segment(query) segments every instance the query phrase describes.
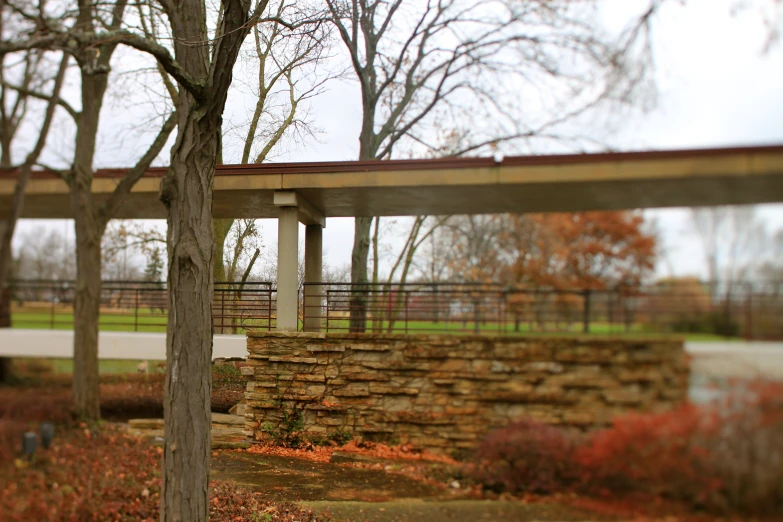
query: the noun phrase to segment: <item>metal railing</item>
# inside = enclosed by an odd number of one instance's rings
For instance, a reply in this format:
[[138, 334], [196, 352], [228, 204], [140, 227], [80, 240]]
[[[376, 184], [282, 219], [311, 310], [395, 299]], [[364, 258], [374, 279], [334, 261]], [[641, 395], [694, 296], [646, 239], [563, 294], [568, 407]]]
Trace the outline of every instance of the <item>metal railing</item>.
[[[102, 285], [100, 300], [100, 329], [107, 330], [146, 332], [165, 332], [168, 319], [168, 295], [166, 282], [126, 281], [105, 281]], [[15, 280], [10, 282], [8, 291], [11, 322], [14, 327], [27, 328], [72, 329], [74, 322], [74, 311], [75, 283], [71, 281], [33, 280]], [[271, 282], [232, 283], [216, 282], [212, 304], [214, 333], [242, 333], [248, 330], [272, 330], [275, 323], [276, 291]]]
[[[496, 284], [447, 283], [369, 284], [331, 283], [307, 283], [300, 290], [300, 328], [318, 329], [328, 332], [353, 331], [415, 333], [482, 333], [502, 335], [521, 333], [588, 332], [598, 334], [653, 333], [761, 340], [783, 340], [783, 283], [702, 283], [694, 280], [687, 284], [659, 284], [635, 287], [622, 287], [604, 290], [525, 288]], [[105, 281], [101, 291], [100, 326], [103, 330], [165, 332], [168, 318], [168, 296], [165, 282]], [[12, 326], [26, 328], [73, 329], [74, 282], [70, 281], [40, 281], [18, 280], [11, 283], [6, 291]], [[215, 333], [243, 333], [249, 330], [273, 330], [276, 325], [276, 289], [271, 282], [216, 283], [213, 299], [213, 324]], [[351, 310], [359, 310], [365, 318], [350, 325]]]
[[[302, 323], [319, 324], [323, 332], [354, 331], [411, 333], [420, 332], [489, 333], [505, 335], [528, 332], [585, 332], [603, 334], [642, 333], [674, 333], [695, 336], [775, 340], [783, 339], [783, 283], [692, 283], [688, 284], [665, 284], [597, 290], [538, 288], [522, 288], [496, 284], [451, 283], [365, 284], [335, 283], [306, 283], [300, 293], [309, 299], [300, 299]], [[350, 323], [352, 310], [364, 317], [364, 321]]]

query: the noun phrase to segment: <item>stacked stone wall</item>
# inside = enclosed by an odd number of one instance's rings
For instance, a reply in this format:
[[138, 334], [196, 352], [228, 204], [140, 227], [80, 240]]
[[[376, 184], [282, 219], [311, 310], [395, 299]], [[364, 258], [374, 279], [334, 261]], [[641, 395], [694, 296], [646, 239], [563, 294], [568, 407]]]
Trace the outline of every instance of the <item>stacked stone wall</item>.
[[248, 334], [248, 360], [242, 371], [249, 379], [246, 394], [246, 435], [262, 441], [281, 426], [284, 416], [299, 415], [305, 430], [313, 438], [349, 436], [400, 443], [438, 451], [474, 448], [483, 434], [525, 416], [547, 423], [585, 429], [607, 425], [614, 416], [631, 411], [649, 411], [671, 408], [686, 400], [689, 370], [681, 339], [628, 339], [585, 337], [552, 337], [279, 333], [258, 332]]

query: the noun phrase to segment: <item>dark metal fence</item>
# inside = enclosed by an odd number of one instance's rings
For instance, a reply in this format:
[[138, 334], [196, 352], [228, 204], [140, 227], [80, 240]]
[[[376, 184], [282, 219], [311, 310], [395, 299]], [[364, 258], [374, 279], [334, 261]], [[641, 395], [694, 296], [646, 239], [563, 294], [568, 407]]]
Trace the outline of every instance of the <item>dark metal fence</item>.
[[[104, 330], [155, 332], [165, 332], [168, 319], [168, 295], [166, 282], [120, 281], [105, 281], [102, 286], [100, 301], [100, 327]], [[12, 326], [23, 328], [72, 329], [74, 320], [73, 306], [76, 288], [74, 281], [30, 280], [16, 280], [9, 283], [9, 305]], [[215, 333], [243, 333], [247, 330], [270, 330], [274, 328], [275, 316], [276, 291], [270, 282], [230, 283], [217, 282], [213, 297], [213, 324]]]
[[629, 333], [673, 333], [694, 336], [775, 340], [783, 339], [783, 283], [704, 283], [694, 280], [673, 280], [653, 285], [596, 290], [510, 287], [498, 284], [446, 283], [372, 284], [320, 283], [304, 285], [309, 296], [320, 287], [320, 299], [314, 297], [301, 305], [302, 319], [319, 320], [323, 331], [357, 331], [348, 324], [352, 309], [365, 315], [364, 331], [385, 332], [450, 332], [512, 334], [519, 332], [583, 332], [612, 334]]
[[[601, 290], [528, 288], [513, 287], [497, 284], [435, 283], [381, 284], [319, 283], [305, 284], [300, 293], [309, 295], [306, 303], [300, 298], [300, 324], [316, 324], [326, 332], [351, 331], [418, 333], [482, 333], [505, 335], [520, 333], [587, 332], [600, 334], [647, 333], [670, 333], [709, 338], [741, 338], [755, 340], [783, 340], [783, 283], [705, 283], [694, 280], [673, 280], [652, 285]], [[168, 296], [165, 282], [105, 281], [101, 292], [100, 327], [105, 330], [165, 332], [168, 316]], [[18, 281], [11, 281], [7, 294], [12, 326], [27, 328], [72, 329], [75, 284], [71, 281]], [[276, 289], [269, 281], [242, 284], [216, 283], [213, 299], [213, 324], [215, 333], [243, 333], [248, 330], [273, 330], [276, 324]], [[349, 321], [352, 308], [364, 312], [364, 327], [351, 327]]]

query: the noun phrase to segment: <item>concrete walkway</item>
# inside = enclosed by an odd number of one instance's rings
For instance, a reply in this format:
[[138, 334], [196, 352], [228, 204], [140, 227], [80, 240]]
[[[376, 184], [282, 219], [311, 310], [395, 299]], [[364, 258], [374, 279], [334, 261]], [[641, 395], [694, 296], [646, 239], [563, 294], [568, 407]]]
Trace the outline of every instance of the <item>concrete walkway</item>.
[[692, 358], [692, 373], [727, 378], [750, 378], [761, 376], [783, 380], [783, 342], [687, 342], [686, 349]]
[[[73, 358], [73, 330], [12, 329], [0, 328], [0, 356], [12, 357]], [[99, 359], [166, 360], [166, 333], [125, 332], [103, 332], [99, 333]], [[247, 357], [246, 340], [245, 335], [214, 335], [213, 358]]]

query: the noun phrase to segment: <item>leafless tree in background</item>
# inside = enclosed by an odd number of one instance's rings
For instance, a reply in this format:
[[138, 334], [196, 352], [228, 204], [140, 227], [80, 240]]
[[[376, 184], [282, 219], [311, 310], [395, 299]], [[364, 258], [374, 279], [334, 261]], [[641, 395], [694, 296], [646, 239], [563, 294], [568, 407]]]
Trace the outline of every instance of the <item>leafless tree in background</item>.
[[[47, 75], [47, 66], [42, 52], [30, 50], [16, 55], [0, 52], [0, 169], [6, 169], [5, 175], [16, 175], [16, 183], [8, 215], [0, 217], [0, 326], [11, 326], [10, 299], [7, 287], [7, 281], [12, 262], [12, 240], [23, 209], [25, 191], [34, 167], [45, 147], [57, 107], [67, 105], [59, 99], [68, 65], [68, 56], [63, 54], [59, 68]], [[37, 137], [21, 165], [14, 165], [12, 153], [22, 125], [32, 119], [31, 100], [42, 98], [47, 102], [41, 126], [37, 128]], [[0, 36], [4, 33], [7, 25], [13, 25], [19, 21], [19, 16], [4, 4], [0, 4]], [[0, 381], [5, 380], [10, 373], [10, 359], [0, 357]], [[51, 92], [47, 93], [48, 79], [52, 82]]]
[[12, 274], [15, 279], [50, 280], [70, 281], [74, 279], [76, 274], [75, 260], [73, 255], [74, 245], [73, 241], [57, 230], [48, 230], [41, 226], [31, 229], [16, 240], [17, 247], [14, 257], [14, 269]]
[[731, 10], [735, 14], [742, 11], [751, 10], [757, 10], [767, 31], [767, 37], [764, 52], [769, 52], [775, 45], [779, 44], [783, 27], [783, 0], [763, 0], [760, 2], [754, 2], [750, 0], [735, 0]]
[[[240, 144], [241, 154], [238, 162], [242, 164], [267, 162], [272, 154], [287, 142], [300, 142], [314, 135], [316, 131], [309, 113], [309, 101], [323, 92], [325, 83], [338, 75], [326, 68], [329, 48], [329, 26], [323, 23], [310, 30], [293, 32], [287, 29], [282, 21], [293, 17], [316, 16], [311, 5], [284, 0], [268, 3], [263, 16], [274, 20], [269, 23], [252, 27], [252, 38], [241, 55], [246, 75], [241, 75], [234, 88], [240, 92], [251, 93], [257, 100], [248, 120], [231, 125], [224, 138], [224, 145]], [[216, 281], [235, 281], [226, 272], [225, 267], [234, 265], [245, 250], [225, 249], [225, 243], [235, 223], [235, 219], [215, 219], [213, 223], [216, 251], [213, 273]], [[224, 163], [227, 146], [223, 147], [218, 163]], [[247, 269], [252, 269], [252, 262]]]
[[765, 258], [765, 253], [769, 251], [769, 238], [765, 227], [758, 216], [754, 206], [724, 206], [714, 207], [695, 208], [691, 210], [691, 219], [692, 229], [700, 241], [705, 258], [708, 280], [713, 283], [724, 281], [728, 284], [751, 280]]
[[767, 281], [779, 284], [783, 284], [783, 229], [779, 229], [771, 239], [769, 259], [762, 265], [760, 272], [761, 277]]
[[[391, 296], [391, 286], [393, 282], [398, 282], [403, 285], [407, 282], [415, 259], [419, 249], [433, 234], [446, 224], [450, 218], [446, 216], [441, 217], [427, 216], [416, 216], [411, 224], [404, 244], [390, 270], [384, 286], [384, 295]], [[392, 310], [398, 310], [401, 303], [403, 293], [397, 292], [395, 296], [395, 302], [390, 304]], [[392, 314], [389, 318], [388, 331], [393, 331], [396, 315]], [[372, 308], [377, 309], [376, 302]], [[374, 270], [374, 281], [377, 277]], [[372, 294], [377, 298], [377, 292]], [[375, 324], [374, 329], [379, 325]]]
[[117, 215], [130, 191], [162, 150], [177, 122], [173, 115], [166, 118], [152, 143], [133, 168], [129, 169], [105, 201], [98, 201], [93, 197], [94, 161], [101, 112], [109, 83], [113, 55], [121, 41], [105, 36], [122, 32], [128, 4], [126, 0], [118, 0], [110, 4], [95, 4], [86, 0], [80, 0], [74, 5], [50, 7], [46, 4], [6, 3], [22, 20], [14, 28], [14, 33], [0, 44], [0, 52], [11, 53], [36, 49], [44, 51], [60, 50], [67, 53], [79, 67], [81, 109], [71, 113], [76, 129], [71, 168], [58, 172], [69, 188], [76, 235], [76, 258], [77, 272], [74, 307], [74, 348], [73, 399], [77, 415], [86, 420], [100, 419], [98, 367], [98, 326], [101, 284], [101, 242], [109, 220]]
[[[11, 246], [17, 223], [23, 209], [25, 191], [33, 170], [45, 147], [58, 106], [71, 108], [60, 96], [68, 65], [68, 56], [63, 54], [59, 67], [48, 75], [42, 51], [31, 50], [22, 53], [18, 56], [0, 53], [0, 169], [5, 169], [6, 176], [17, 176], [9, 214], [0, 218], [0, 314], [8, 313], [9, 307], [2, 304], [7, 296], [5, 289], [12, 257]], [[44, 115], [33, 146], [19, 166], [13, 163], [13, 149], [21, 127], [31, 116], [30, 106], [33, 100], [43, 99], [47, 102]], [[7, 23], [18, 21], [16, 16], [5, 5], [0, 10], [0, 35]], [[10, 317], [0, 317], [0, 324], [10, 323]], [[52, 83], [51, 92], [47, 92], [46, 83]], [[7, 76], [18, 73], [15, 81]]]
[[[636, 103], [640, 90], [649, 85], [649, 48], [647, 40], [651, 19], [660, 2], [654, 1], [618, 35], [610, 35], [602, 29], [597, 13], [598, 2], [449, 0], [412, 5], [401, 0], [326, 0], [332, 17], [361, 89], [362, 123], [359, 138], [359, 160], [389, 159], [398, 143], [405, 139], [430, 149], [426, 137], [435, 120], [449, 119], [457, 124], [482, 120], [494, 123], [482, 132], [484, 137], [474, 136], [463, 153], [508, 140], [551, 137], [559, 127], [607, 101]], [[356, 218], [351, 277], [353, 283], [366, 283], [372, 218]], [[352, 298], [350, 328], [356, 332], [364, 329], [367, 306], [360, 292]], [[500, 91], [500, 86], [508, 86], [513, 93]]]

